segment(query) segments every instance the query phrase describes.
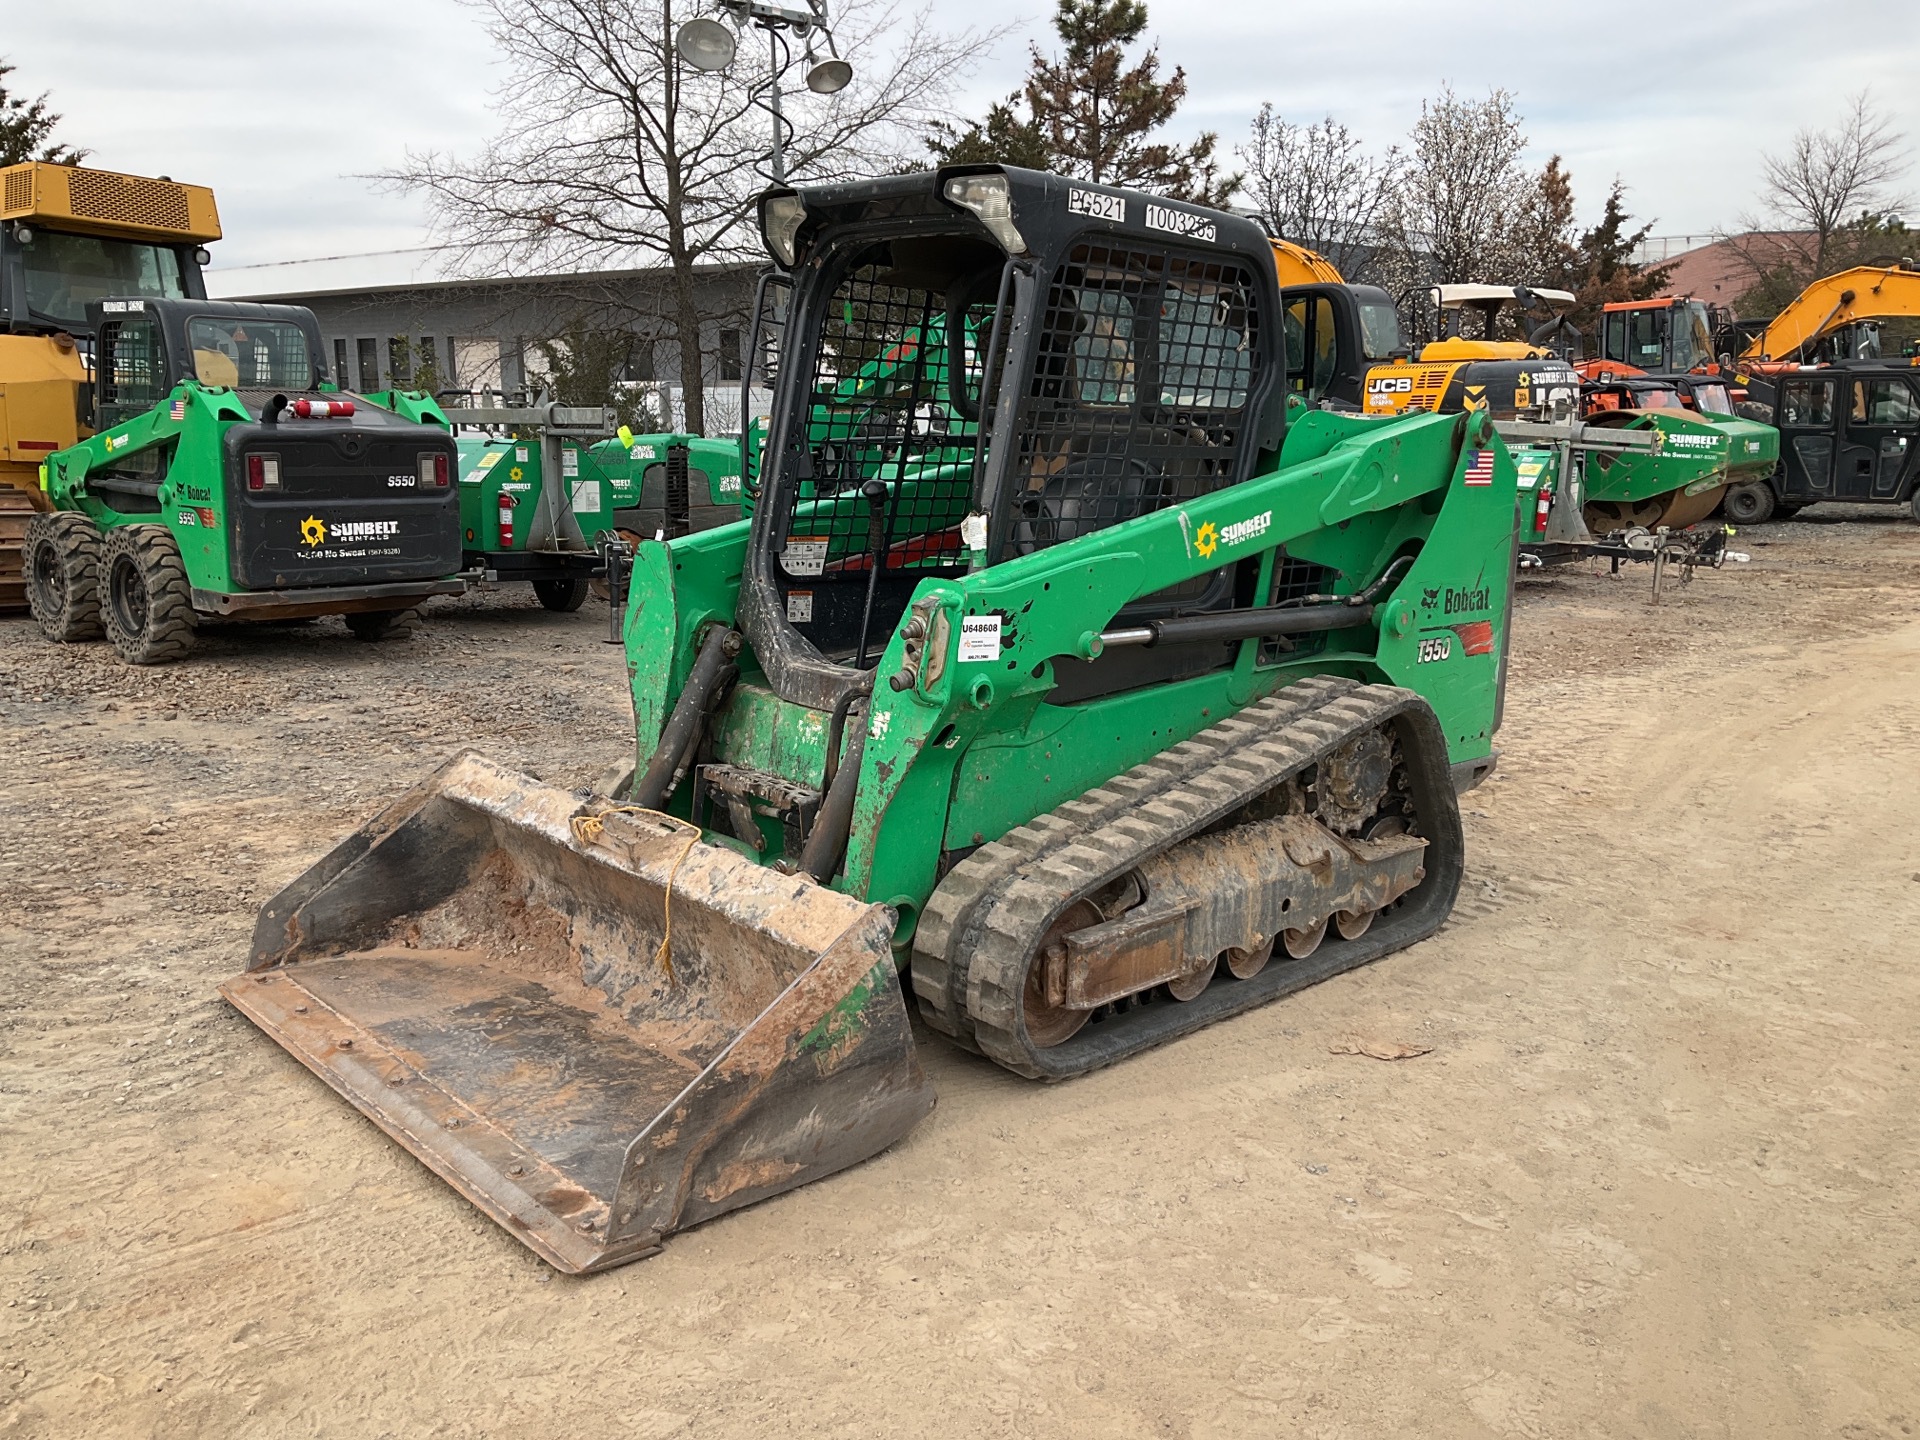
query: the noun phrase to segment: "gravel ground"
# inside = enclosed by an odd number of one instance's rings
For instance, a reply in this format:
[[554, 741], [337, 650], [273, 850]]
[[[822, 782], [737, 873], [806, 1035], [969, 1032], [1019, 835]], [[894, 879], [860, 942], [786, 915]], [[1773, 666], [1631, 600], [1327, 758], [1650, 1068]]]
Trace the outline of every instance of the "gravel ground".
[[[338, 623], [207, 630], [189, 663], [132, 671], [101, 646], [46, 647], [25, 620], [0, 620], [0, 717], [14, 758], [0, 784], [0, 1116], [10, 1161], [0, 1220], [0, 1433], [23, 1435], [491, 1436], [526, 1432], [710, 1436], [928, 1434], [1138, 1436], [1909, 1436], [1920, 1423], [1920, 1285], [1914, 1192], [1920, 1143], [1920, 818], [1920, 526], [1886, 511], [1821, 510], [1734, 539], [1750, 557], [1647, 605], [1647, 576], [1574, 568], [1522, 582], [1501, 771], [1468, 799], [1469, 877], [1457, 915], [1433, 941], [1084, 1081], [1040, 1088], [920, 1036], [941, 1106], [908, 1140], [864, 1167], [676, 1238], [661, 1257], [584, 1281], [556, 1277], [219, 1001], [213, 986], [240, 968], [256, 907], [375, 808], [468, 744], [552, 782], [579, 787], [631, 745], [622, 661], [597, 600], [576, 616], [547, 615], [521, 587], [434, 605], [411, 636], [363, 646]], [[1355, 1038], [1432, 1047], [1397, 1064], [1336, 1052]]]

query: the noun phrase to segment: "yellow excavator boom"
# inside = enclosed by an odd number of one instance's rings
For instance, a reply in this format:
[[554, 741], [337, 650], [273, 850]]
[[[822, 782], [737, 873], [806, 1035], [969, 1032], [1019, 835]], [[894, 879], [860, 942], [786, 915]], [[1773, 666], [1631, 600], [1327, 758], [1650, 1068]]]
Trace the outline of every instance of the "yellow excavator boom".
[[1799, 356], [1807, 346], [1849, 322], [1894, 317], [1920, 316], [1920, 272], [1900, 267], [1861, 266], [1845, 270], [1813, 282], [1780, 312], [1763, 332], [1750, 342], [1740, 359], [1753, 361], [1786, 360]]

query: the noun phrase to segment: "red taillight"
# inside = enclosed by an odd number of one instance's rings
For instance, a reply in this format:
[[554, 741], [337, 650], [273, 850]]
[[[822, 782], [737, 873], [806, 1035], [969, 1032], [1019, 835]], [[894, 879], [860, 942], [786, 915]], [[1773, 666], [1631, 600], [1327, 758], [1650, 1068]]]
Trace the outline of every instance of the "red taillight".
[[280, 489], [280, 464], [278, 456], [267, 454], [251, 454], [246, 458], [248, 491], [257, 492]]
[[418, 456], [417, 468], [419, 483], [422, 488], [445, 488], [449, 482], [449, 457], [443, 452], [421, 452]]

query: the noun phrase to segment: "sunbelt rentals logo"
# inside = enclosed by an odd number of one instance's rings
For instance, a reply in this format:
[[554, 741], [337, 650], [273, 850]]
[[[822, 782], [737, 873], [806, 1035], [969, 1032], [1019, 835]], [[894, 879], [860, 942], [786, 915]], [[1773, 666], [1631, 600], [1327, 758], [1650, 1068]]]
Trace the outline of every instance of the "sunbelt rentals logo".
[[337, 521], [330, 524], [311, 515], [301, 523], [301, 537], [303, 544], [309, 547], [317, 547], [330, 541], [340, 544], [392, 538], [397, 536], [400, 526], [398, 520], [352, 521]]
[[1211, 521], [1204, 522], [1195, 533], [1194, 547], [1203, 558], [1211, 559], [1218, 549], [1235, 547], [1264, 535], [1271, 526], [1272, 514], [1270, 510], [1258, 515], [1220, 527]]

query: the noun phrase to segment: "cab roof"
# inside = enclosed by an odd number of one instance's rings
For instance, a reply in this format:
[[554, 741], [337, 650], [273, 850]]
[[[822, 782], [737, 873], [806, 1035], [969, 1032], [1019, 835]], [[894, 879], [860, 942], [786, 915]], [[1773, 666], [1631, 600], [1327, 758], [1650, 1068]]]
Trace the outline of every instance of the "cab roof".
[[1564, 307], [1572, 305], [1577, 297], [1571, 292], [1547, 287], [1459, 283], [1434, 286], [1441, 308], [1454, 308], [1466, 305], [1508, 302], [1522, 303], [1528, 295], [1551, 304]]
[[1004, 249], [1010, 248], [948, 194], [949, 182], [966, 176], [997, 175], [1006, 178], [1012, 222], [1025, 248], [1009, 253], [1052, 255], [1071, 238], [1099, 232], [1192, 250], [1232, 253], [1256, 262], [1256, 268], [1273, 271], [1273, 246], [1263, 230], [1251, 218], [1163, 197], [1010, 166], [963, 165], [847, 183], [772, 189], [762, 197], [763, 214], [767, 201], [783, 195], [799, 195], [808, 214], [797, 235], [802, 253], [818, 230], [830, 225], [894, 221], [911, 228], [927, 225], [951, 230], [956, 220], [977, 225], [981, 236]]

